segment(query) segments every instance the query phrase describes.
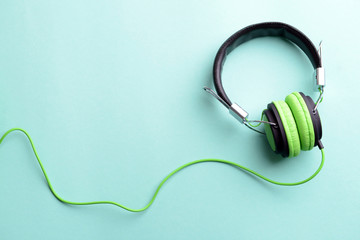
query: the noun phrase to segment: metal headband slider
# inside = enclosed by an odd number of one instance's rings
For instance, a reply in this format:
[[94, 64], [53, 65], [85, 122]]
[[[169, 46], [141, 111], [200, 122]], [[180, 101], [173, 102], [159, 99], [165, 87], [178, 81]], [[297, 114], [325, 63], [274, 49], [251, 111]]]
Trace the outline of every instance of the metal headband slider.
[[248, 113], [242, 108], [238, 105], [239, 104], [234, 103], [230, 106], [229, 111], [229, 113], [236, 119], [241, 123], [244, 124], [248, 115]]
[[321, 86], [325, 86], [325, 75], [324, 68], [322, 67], [318, 68], [316, 68], [316, 84], [318, 87]]
[[315, 80], [313, 80], [313, 91], [318, 92], [319, 88], [320, 87], [324, 87], [325, 85], [325, 76], [324, 69], [323, 67], [319, 67], [314, 70], [314, 76]]
[[316, 84], [313, 84], [314, 88], [314, 91], [318, 91], [319, 87], [322, 88], [325, 86], [325, 72], [323, 67], [322, 66], [322, 40], [319, 44], [318, 53], [320, 60], [320, 65], [321, 67], [316, 68], [314, 73], [315, 75], [316, 80]]
[[241, 123], [243, 124], [248, 121], [246, 119], [249, 114], [242, 108], [237, 104], [235, 103], [233, 103], [230, 105], [221, 98], [211, 89], [207, 87], [202, 88], [207, 92], [209, 93], [225, 106], [225, 107], [229, 109], [229, 113], [236, 119]]

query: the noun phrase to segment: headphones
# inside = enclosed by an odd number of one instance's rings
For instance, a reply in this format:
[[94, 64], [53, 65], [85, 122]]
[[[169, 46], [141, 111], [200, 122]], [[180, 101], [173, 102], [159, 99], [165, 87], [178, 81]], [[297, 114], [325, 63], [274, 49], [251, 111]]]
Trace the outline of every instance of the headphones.
[[[293, 157], [299, 154], [300, 150], [311, 150], [314, 146], [318, 146], [321, 151], [322, 159], [318, 169], [310, 176], [304, 180], [290, 183], [279, 182], [268, 178], [252, 170], [237, 163], [221, 159], [210, 158], [191, 161], [182, 165], [171, 172], [160, 182], [149, 202], [143, 208], [131, 208], [116, 202], [110, 201], [90, 201], [76, 202], [67, 200], [61, 197], [54, 189], [36, 150], [35, 145], [28, 132], [20, 128], [13, 128], [6, 131], [0, 139], [0, 146], [9, 134], [15, 132], [21, 132], [26, 135], [29, 142], [51, 192], [58, 200], [64, 203], [74, 205], [87, 205], [108, 204], [116, 206], [132, 212], [140, 212], [146, 210], [151, 206], [164, 183], [175, 174], [183, 169], [192, 165], [207, 162], [213, 162], [227, 164], [243, 170], [256, 176], [270, 183], [285, 186], [293, 186], [302, 184], [311, 180], [319, 173], [323, 166], [325, 158], [323, 147], [321, 142], [322, 132], [320, 117], [317, 108], [322, 99], [325, 85], [324, 74], [324, 70], [321, 63], [321, 43], [319, 53], [312, 43], [303, 33], [287, 24], [274, 22], [270, 22], [252, 25], [242, 29], [234, 34], [224, 42], [217, 53], [213, 67], [214, 83], [217, 94], [207, 86], [203, 88], [221, 102], [225, 107], [229, 109], [230, 114], [250, 129], [259, 133], [266, 134], [269, 144], [274, 151], [285, 157]], [[268, 104], [267, 109], [263, 111], [262, 120], [249, 120], [247, 112], [237, 104], [230, 101], [223, 88], [221, 78], [222, 67], [225, 61], [226, 56], [234, 49], [242, 43], [255, 38], [265, 36], [275, 36], [282, 37], [289, 40], [299, 47], [309, 58], [315, 70], [316, 76], [316, 85], [320, 93], [319, 99], [315, 102], [309, 97], [300, 92], [295, 92], [287, 96], [284, 101], [274, 101]], [[264, 123], [265, 133], [264, 133], [255, 128]], [[251, 122], [257, 122], [257, 125], [252, 125]]]
[[[321, 42], [319, 52], [315, 47], [313, 43], [301, 32], [292, 26], [278, 22], [266, 22], [252, 25], [251, 25], [240, 30], [228, 38], [221, 46], [216, 55], [213, 68], [213, 78], [215, 87], [217, 94], [208, 87], [204, 87], [204, 90], [208, 92], [218, 99], [229, 111], [232, 116], [251, 129], [257, 132], [262, 133], [255, 128], [263, 122], [266, 136], [272, 150], [284, 157], [294, 157], [298, 155], [302, 149], [304, 151], [310, 150], [317, 145], [320, 149], [324, 148], [321, 142], [322, 134], [322, 130], [320, 117], [317, 108], [322, 99], [325, 85], [324, 71], [321, 60]], [[300, 48], [306, 54], [315, 70], [316, 86], [320, 92], [320, 96], [316, 103], [308, 96], [300, 92], [294, 92], [287, 96], [284, 101], [273, 101], [267, 105], [267, 109], [263, 111], [261, 120], [248, 120], [248, 113], [241, 107], [237, 104], [232, 102], [226, 94], [222, 84], [221, 73], [227, 55], [231, 53], [234, 49], [243, 43], [253, 39], [266, 36], [281, 37], [291, 42]], [[250, 122], [258, 122], [257, 126], [253, 126]]]

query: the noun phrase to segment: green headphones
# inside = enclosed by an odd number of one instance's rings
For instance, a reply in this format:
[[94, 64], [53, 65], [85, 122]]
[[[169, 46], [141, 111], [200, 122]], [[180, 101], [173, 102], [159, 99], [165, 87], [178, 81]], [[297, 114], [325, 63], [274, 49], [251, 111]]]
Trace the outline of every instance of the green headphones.
[[[293, 157], [299, 154], [300, 150], [310, 150], [316, 145], [320, 148], [322, 156], [321, 162], [317, 170], [310, 176], [304, 180], [290, 183], [279, 182], [268, 178], [254, 171], [235, 162], [219, 159], [201, 159], [186, 163], [169, 173], [159, 184], [149, 202], [143, 208], [131, 208], [112, 201], [89, 201], [77, 202], [66, 200], [56, 193], [53, 187], [37, 152], [33, 141], [30, 136], [24, 129], [18, 128], [13, 128], [5, 132], [0, 139], [0, 144], [2, 147], [4, 140], [10, 133], [17, 132], [22, 132], [27, 138], [51, 192], [58, 200], [64, 203], [76, 205], [110, 204], [132, 212], [140, 212], [149, 208], [153, 203], [161, 187], [175, 174], [185, 168], [199, 163], [212, 162], [227, 164], [243, 170], [256, 176], [270, 183], [285, 186], [293, 186], [302, 184], [311, 180], [319, 173], [323, 166], [325, 157], [323, 146], [320, 140], [322, 136], [321, 123], [317, 108], [322, 98], [324, 85], [324, 73], [321, 63], [321, 59], [316, 49], [309, 39], [299, 31], [288, 25], [281, 23], [275, 23], [271, 22], [252, 25], [239, 31], [229, 38], [221, 47], [216, 56], [214, 66], [214, 81], [217, 93], [206, 87], [204, 89], [218, 99], [224, 106], [228, 108], [231, 114], [242, 123], [249, 128], [257, 132], [263, 133], [255, 129], [260, 123], [265, 123], [265, 132], [270, 145], [273, 150], [285, 157]], [[285, 101], [275, 101], [269, 104], [267, 109], [263, 111], [262, 120], [249, 120], [247, 112], [237, 104], [230, 101], [223, 88], [221, 81], [221, 71], [226, 55], [230, 53], [234, 48], [243, 42], [260, 36], [280, 36], [290, 40], [302, 49], [309, 58], [313, 65], [316, 71], [316, 83], [321, 92], [318, 100], [315, 104], [310, 97], [306, 96], [302, 93], [295, 92], [287, 96]], [[252, 125], [251, 122], [258, 122], [257, 126]]]
[[285, 98], [285, 101], [275, 101], [269, 104], [268, 105], [266, 110], [264, 110], [263, 115], [264, 120], [270, 122], [277, 124], [274, 125], [265, 124], [265, 132], [269, 143], [273, 151], [280, 154], [285, 157], [294, 157], [298, 155], [302, 149], [304, 151], [310, 150], [316, 145], [321, 144], [320, 140], [322, 135], [321, 123], [318, 111], [313, 111], [315, 105], [310, 97], [298, 92], [293, 92]]
[[[298, 155], [301, 150], [307, 151], [318, 145], [320, 149], [324, 148], [321, 142], [322, 132], [321, 122], [319, 114], [317, 110], [318, 105], [321, 101], [325, 84], [324, 75], [324, 71], [321, 61], [321, 47], [319, 53], [313, 44], [302, 32], [291, 26], [283, 23], [275, 22], [267, 22], [252, 25], [240, 30], [227, 39], [219, 49], [216, 56], [213, 69], [214, 84], [216, 89], [217, 94], [209, 88], [205, 87], [204, 89], [218, 99], [223, 105], [229, 109], [231, 115], [251, 129], [261, 133], [250, 122], [264, 123], [265, 133], [272, 150], [280, 154], [284, 157], [294, 157]], [[288, 40], [298, 46], [307, 55], [313, 66], [316, 74], [316, 85], [320, 92], [320, 97], [316, 103], [309, 97], [300, 92], [294, 92], [287, 96], [284, 101], [274, 101], [268, 104], [267, 109], [263, 111], [262, 120], [249, 120], [247, 112], [236, 103], [232, 103], [226, 94], [222, 85], [221, 76], [221, 71], [227, 55], [234, 49], [241, 44], [252, 39], [265, 36], [270, 36], [281, 37]]]

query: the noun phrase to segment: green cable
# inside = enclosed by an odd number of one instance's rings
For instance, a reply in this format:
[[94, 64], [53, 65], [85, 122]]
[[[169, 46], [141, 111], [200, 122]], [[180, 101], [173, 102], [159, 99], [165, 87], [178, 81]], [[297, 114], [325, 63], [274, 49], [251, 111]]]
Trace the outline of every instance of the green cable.
[[12, 132], [17, 131], [24, 133], [27, 137], [31, 145], [34, 154], [38, 162], [45, 177], [49, 187], [53, 195], [60, 201], [64, 203], [75, 205], [81, 205], [104, 204], [109, 204], [117, 206], [131, 212], [140, 212], [145, 210], [151, 206], [155, 199], [159, 191], [165, 182], [172, 176], [176, 173], [183, 169], [187, 167], [198, 163], [209, 162], [216, 162], [228, 164], [239, 168], [245, 171], [249, 172], [262, 179], [269, 182], [277, 185], [290, 186], [300, 185], [309, 181], [315, 177], [319, 173], [322, 168], [324, 163], [325, 157], [323, 149], [321, 149], [322, 159], [320, 165], [316, 171], [311, 176], [304, 180], [298, 182], [292, 183], [284, 183], [275, 181], [268, 178], [252, 170], [240, 165], [236, 163], [225, 160], [217, 159], [206, 159], [196, 160], [185, 164], [177, 168], [168, 174], [161, 182], [158, 186], [156, 190], [148, 204], [144, 207], [139, 209], [135, 209], [127, 207], [116, 202], [110, 201], [101, 201], [79, 202], [75, 202], [66, 200], [61, 197], [57, 194], [52, 186], [42, 163], [35, 148], [34, 144], [30, 136], [24, 129], [18, 128], [12, 128], [5, 133], [1, 138], [0, 143], [1, 144], [7, 135]]
[[[251, 125], [250, 126], [255, 128], [260, 126], [262, 123], [263, 122], [260, 122], [256, 124], [251, 124], [251, 122], [247, 122], [247, 124]], [[266, 109], [264, 109], [261, 116], [261, 120], [263, 120], [264, 112]]]
[[263, 123], [261, 122], [260, 122], [256, 124], [251, 124], [251, 122], [247, 122], [247, 124], [248, 124], [252, 127], [257, 127], [261, 125]]
[[[318, 89], [321, 95], [323, 92], [321, 88], [320, 86]], [[320, 101], [320, 104], [323, 100], [323, 96]]]

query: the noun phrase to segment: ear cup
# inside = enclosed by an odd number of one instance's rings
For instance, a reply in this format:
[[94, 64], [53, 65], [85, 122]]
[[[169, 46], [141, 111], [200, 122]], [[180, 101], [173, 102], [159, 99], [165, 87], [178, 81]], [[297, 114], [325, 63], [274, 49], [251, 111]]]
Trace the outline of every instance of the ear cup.
[[269, 103], [266, 110], [264, 110], [263, 114], [264, 121], [268, 120], [268, 121], [276, 124], [275, 126], [267, 124], [264, 125], [267, 138], [268, 141], [273, 151], [274, 151], [279, 154], [280, 154], [284, 157], [288, 157], [289, 155], [289, 149], [285, 131], [284, 128], [281, 118], [274, 104], [273, 103]]
[[310, 113], [305, 101], [301, 95], [297, 92], [293, 92], [285, 98], [285, 101], [288, 105], [294, 117], [296, 124], [300, 140], [301, 150], [311, 150], [315, 143], [315, 136], [314, 129]]
[[319, 114], [320, 113], [316, 110], [314, 113], [313, 109], [315, 108], [315, 104], [311, 97], [305, 95], [301, 92], [298, 93], [301, 95], [305, 102], [307, 106], [312, 120], [314, 132], [315, 134], [315, 141], [314, 146], [317, 146], [322, 137], [322, 129], [321, 120]]
[[[265, 124], [264, 127], [267, 139], [269, 143], [272, 150], [276, 152], [277, 150], [277, 148], [275, 138], [273, 133], [271, 129], [271, 125], [267, 124]], [[270, 121], [266, 115], [264, 115], [263, 120], [269, 122], [270, 122]]]
[[289, 107], [285, 101], [274, 101], [273, 103], [275, 106], [279, 114], [286, 134], [286, 138], [288, 143], [289, 153], [289, 157], [293, 157], [298, 155], [300, 152], [300, 141], [299, 136], [294, 117]]

